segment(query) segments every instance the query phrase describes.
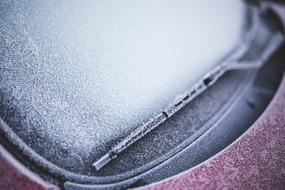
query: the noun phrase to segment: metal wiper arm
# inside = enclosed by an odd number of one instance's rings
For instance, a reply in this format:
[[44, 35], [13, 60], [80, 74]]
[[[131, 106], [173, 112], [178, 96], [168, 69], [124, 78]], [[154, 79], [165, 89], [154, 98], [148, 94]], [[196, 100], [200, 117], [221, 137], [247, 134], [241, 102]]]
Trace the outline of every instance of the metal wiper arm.
[[254, 22], [252, 26], [246, 41], [243, 45], [239, 46], [235, 52], [221, 64], [205, 75], [203, 79], [199, 81], [191, 88], [184, 93], [176, 97], [172, 104], [165, 109], [147, 122], [138, 127], [133, 131], [119, 143], [115, 146], [106, 154], [92, 164], [96, 169], [98, 171], [112, 160], [116, 158], [118, 154], [119, 154], [148, 133], [153, 130], [170, 117], [186, 105], [203, 92], [210, 86], [214, 84], [224, 73], [231, 70], [250, 69], [257, 69], [261, 67], [269, 58], [272, 54], [274, 52], [280, 47], [284, 40], [284, 36], [280, 33], [276, 33], [270, 40], [266, 47], [262, 52], [259, 57], [254, 60], [242, 60], [246, 54], [250, 51], [251, 44], [255, 36], [257, 31], [263, 29], [258, 27], [258, 23]]

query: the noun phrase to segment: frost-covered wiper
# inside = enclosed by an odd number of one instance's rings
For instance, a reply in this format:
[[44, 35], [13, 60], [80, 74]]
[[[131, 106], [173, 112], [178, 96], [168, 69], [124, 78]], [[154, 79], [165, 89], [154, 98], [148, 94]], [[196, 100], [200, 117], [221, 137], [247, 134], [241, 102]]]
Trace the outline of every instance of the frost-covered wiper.
[[224, 73], [231, 70], [250, 69], [257, 69], [262, 66], [284, 41], [284, 36], [278, 32], [272, 32], [261, 19], [257, 15], [259, 10], [254, 10], [251, 26], [246, 35], [245, 40], [243, 40], [233, 53], [220, 64], [208, 73], [191, 88], [182, 94], [178, 95], [174, 100], [173, 103], [168, 106], [161, 112], [137, 128], [127, 136], [119, 143], [115, 146], [106, 154], [95, 162], [93, 165], [97, 170], [99, 170], [112, 160], [116, 158], [118, 154], [119, 154], [154, 129], [174, 114], [181, 109], [218, 80]]

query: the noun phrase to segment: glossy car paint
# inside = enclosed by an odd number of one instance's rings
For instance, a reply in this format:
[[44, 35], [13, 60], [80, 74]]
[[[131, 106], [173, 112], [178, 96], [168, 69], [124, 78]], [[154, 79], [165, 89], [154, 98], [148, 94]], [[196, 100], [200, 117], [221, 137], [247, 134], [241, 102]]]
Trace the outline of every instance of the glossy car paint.
[[0, 190], [59, 190], [59, 188], [45, 181], [32, 172], [16, 160], [4, 147], [0, 145]]

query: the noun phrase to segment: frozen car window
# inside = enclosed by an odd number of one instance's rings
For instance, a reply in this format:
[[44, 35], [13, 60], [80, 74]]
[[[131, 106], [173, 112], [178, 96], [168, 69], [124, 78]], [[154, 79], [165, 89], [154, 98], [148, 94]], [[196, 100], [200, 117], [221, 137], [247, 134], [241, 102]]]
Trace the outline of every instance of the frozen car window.
[[[186, 90], [211, 69], [235, 47], [239, 40], [243, 24], [244, 7], [241, 1], [219, 0], [212, 4], [210, 0], [195, 1], [191, 0], [148, 0], [134, 1], [128, 0], [118, 1], [114, 0], [96, 1], [35, 1], [9, 1], [1, 2], [2, 6], [6, 8], [5, 4], [13, 5], [12, 10], [0, 13], [1, 42], [0, 85], [2, 106], [13, 109], [13, 115], [9, 111], [2, 111], [2, 116], [15, 128], [25, 128], [28, 132], [21, 134], [31, 141], [45, 141], [36, 145], [45, 147], [46, 143], [57, 144], [80, 151], [85, 151], [78, 154], [86, 155], [101, 145], [126, 134], [151, 117], [157, 114], [173, 101], [176, 95]], [[36, 132], [38, 139], [29, 138]]]

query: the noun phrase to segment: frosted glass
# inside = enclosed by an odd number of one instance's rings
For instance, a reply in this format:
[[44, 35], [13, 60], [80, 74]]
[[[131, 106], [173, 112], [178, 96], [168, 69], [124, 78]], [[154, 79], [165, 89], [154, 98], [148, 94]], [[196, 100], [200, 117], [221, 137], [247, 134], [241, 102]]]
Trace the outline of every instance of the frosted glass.
[[[27, 59], [22, 56], [16, 57], [21, 64], [13, 64], [9, 62], [2, 62], [0, 66], [2, 76], [0, 88], [4, 91], [10, 88], [15, 99], [22, 102], [17, 110], [26, 116], [21, 124], [29, 126], [30, 131], [36, 130], [40, 136], [51, 138], [53, 142], [80, 149], [84, 146], [87, 153], [92, 151], [94, 147], [130, 132], [136, 127], [158, 113], [170, 104], [177, 95], [185, 91], [211, 69], [234, 48], [240, 37], [244, 16], [244, 4], [240, 1], [218, 0], [214, 1], [208, 0], [106, 0], [75, 1], [68, 0], [64, 1], [23, 1], [15, 2], [15, 12], [1, 19], [7, 26], [11, 24], [18, 32], [15, 38], [23, 38], [22, 42], [31, 57]], [[14, 39], [7, 37], [7, 41]], [[22, 100], [25, 95], [28, 99]]]

